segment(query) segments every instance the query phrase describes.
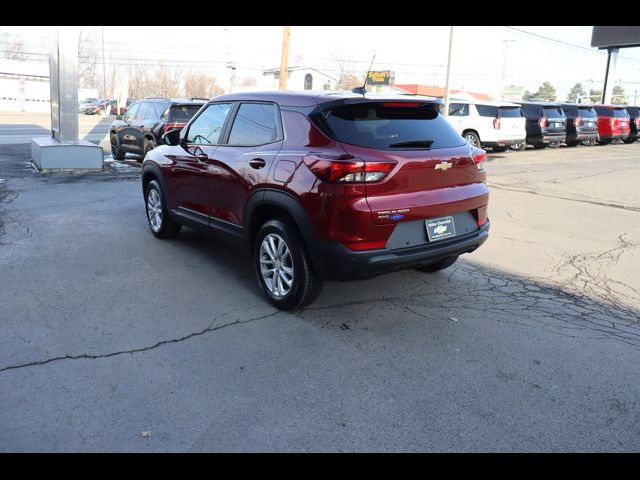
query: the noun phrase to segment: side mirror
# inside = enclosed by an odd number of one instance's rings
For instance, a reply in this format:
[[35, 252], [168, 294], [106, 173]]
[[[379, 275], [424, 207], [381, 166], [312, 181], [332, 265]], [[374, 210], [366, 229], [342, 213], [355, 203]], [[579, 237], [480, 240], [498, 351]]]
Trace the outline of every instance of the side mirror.
[[181, 130], [179, 129], [174, 129], [165, 133], [162, 137], [164, 143], [170, 146], [175, 146], [180, 144], [180, 136]]

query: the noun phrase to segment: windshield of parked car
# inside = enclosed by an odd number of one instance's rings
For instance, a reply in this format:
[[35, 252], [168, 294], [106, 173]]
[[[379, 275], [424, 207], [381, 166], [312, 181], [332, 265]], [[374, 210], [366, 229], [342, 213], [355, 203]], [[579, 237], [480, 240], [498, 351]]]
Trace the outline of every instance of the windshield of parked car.
[[502, 107], [499, 107], [499, 116], [503, 118], [519, 118], [523, 117], [523, 115], [520, 107], [519, 106], [517, 107], [506, 106]]
[[464, 145], [465, 141], [453, 128], [447, 120], [438, 113], [435, 105], [418, 102], [364, 102], [336, 106], [325, 111], [325, 115], [318, 116], [314, 119], [323, 126], [333, 138], [339, 141], [358, 146], [376, 149], [431, 149], [446, 148]]
[[186, 123], [199, 111], [202, 105], [198, 104], [191, 104], [187, 105], [172, 105], [169, 111], [168, 121], [173, 122], [182, 122]]

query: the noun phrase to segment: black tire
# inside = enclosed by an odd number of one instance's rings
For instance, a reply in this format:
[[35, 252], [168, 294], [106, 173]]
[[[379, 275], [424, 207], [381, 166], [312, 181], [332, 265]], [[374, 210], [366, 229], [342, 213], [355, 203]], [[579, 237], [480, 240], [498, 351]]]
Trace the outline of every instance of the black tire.
[[479, 137], [476, 133], [472, 131], [469, 131], [464, 133], [463, 138], [470, 144], [478, 148], [482, 148], [481, 146], [481, 142]]
[[512, 144], [510, 147], [512, 150], [521, 151], [525, 151], [527, 147], [527, 143], [524, 141], [521, 143]]
[[143, 148], [143, 157], [145, 157], [147, 153], [155, 148], [156, 148], [155, 140], [144, 137]]
[[625, 144], [629, 144], [633, 143], [638, 139], [634, 138], [623, 138], [622, 140]]
[[[145, 190], [145, 204], [148, 222], [151, 232], [158, 238], [165, 239], [170, 238], [176, 235], [180, 232], [182, 226], [171, 219], [167, 208], [164, 194], [160, 185], [157, 180], [150, 181]], [[155, 203], [151, 200], [152, 190], [157, 194], [157, 199], [161, 202], [159, 207], [161, 212], [159, 224], [154, 225], [150, 211], [150, 204]], [[157, 212], [157, 206], [153, 209]]]
[[426, 273], [434, 273], [440, 271], [449, 267], [454, 264], [457, 260], [459, 256], [454, 256], [450, 257], [446, 257], [434, 263], [416, 268], [416, 270]]
[[611, 143], [613, 141], [610, 139], [600, 139], [596, 142], [600, 145], [607, 145]]
[[[257, 234], [254, 246], [254, 263], [257, 279], [268, 301], [277, 308], [283, 310], [292, 310], [301, 308], [310, 304], [316, 300], [320, 294], [324, 283], [313, 270], [301, 237], [296, 228], [289, 223], [279, 219], [272, 219], [263, 224]], [[283, 294], [275, 295], [266, 281], [262, 265], [267, 270], [270, 265], [276, 265], [262, 249], [263, 242], [268, 236], [278, 242], [282, 240], [290, 255], [283, 255], [283, 260], [277, 265], [281, 268], [292, 269], [291, 282], [288, 291]], [[271, 278], [278, 278], [276, 274]], [[268, 238], [265, 243], [269, 242]], [[273, 288], [277, 289], [277, 285]]]
[[567, 141], [566, 143], [568, 147], [575, 147], [577, 146], [579, 142], [575, 141]]
[[534, 143], [533, 145], [535, 149], [542, 149], [546, 148], [547, 145], [543, 143]]
[[117, 135], [113, 132], [110, 136], [110, 140], [112, 156], [115, 159], [121, 161], [125, 159], [125, 153], [122, 149], [119, 142]]
[[593, 146], [596, 144], [596, 140], [594, 139], [589, 139], [591, 140], [586, 140], [581, 142], [582, 145], [585, 146]]
[[492, 147], [492, 150], [497, 153], [501, 153], [506, 151], [509, 147], [507, 146], [494, 146], [496, 147]]

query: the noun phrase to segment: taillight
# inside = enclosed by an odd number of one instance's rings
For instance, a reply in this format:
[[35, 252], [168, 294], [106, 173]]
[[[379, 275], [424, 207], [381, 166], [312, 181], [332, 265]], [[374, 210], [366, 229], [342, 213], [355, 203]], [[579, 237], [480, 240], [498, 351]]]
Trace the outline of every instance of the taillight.
[[182, 129], [186, 124], [187, 123], [171, 122], [165, 125], [164, 129], [164, 133], [166, 133], [171, 130], [178, 129]]
[[361, 159], [345, 155], [334, 159], [327, 159], [315, 156], [310, 156], [304, 157], [304, 161], [308, 168], [319, 178], [324, 181], [332, 183], [336, 182], [341, 183], [362, 183], [375, 182], [383, 179], [395, 166], [397, 162], [387, 161], [368, 161], [366, 162]]
[[613, 127], [615, 123], [615, 118], [610, 118], [609, 122], [611, 127]]
[[545, 117], [541, 117], [538, 122], [540, 127], [542, 128], [546, 128], [547, 126], [547, 119]]
[[500, 129], [501, 125], [501, 122], [499, 118], [495, 118], [493, 121], [493, 125], [494, 129]]
[[487, 154], [485, 150], [479, 149], [475, 149], [472, 153], [472, 159], [474, 163], [481, 172], [486, 172], [486, 168]]
[[581, 117], [576, 117], [574, 121], [574, 125], [577, 127], [582, 125], [583, 121]]
[[640, 117], [639, 117], [635, 119], [635, 124], [640, 127]]

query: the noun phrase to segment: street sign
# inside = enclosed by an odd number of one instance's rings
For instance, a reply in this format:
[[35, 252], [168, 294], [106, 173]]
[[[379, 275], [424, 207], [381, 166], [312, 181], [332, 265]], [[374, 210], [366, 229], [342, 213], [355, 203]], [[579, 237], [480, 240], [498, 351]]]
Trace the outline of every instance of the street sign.
[[368, 77], [367, 84], [375, 86], [387, 86], [395, 82], [395, 72], [388, 70], [382, 71], [370, 71]]
[[640, 46], [640, 26], [594, 26], [592, 32], [591, 46], [600, 48], [619, 47], [633, 47]]

